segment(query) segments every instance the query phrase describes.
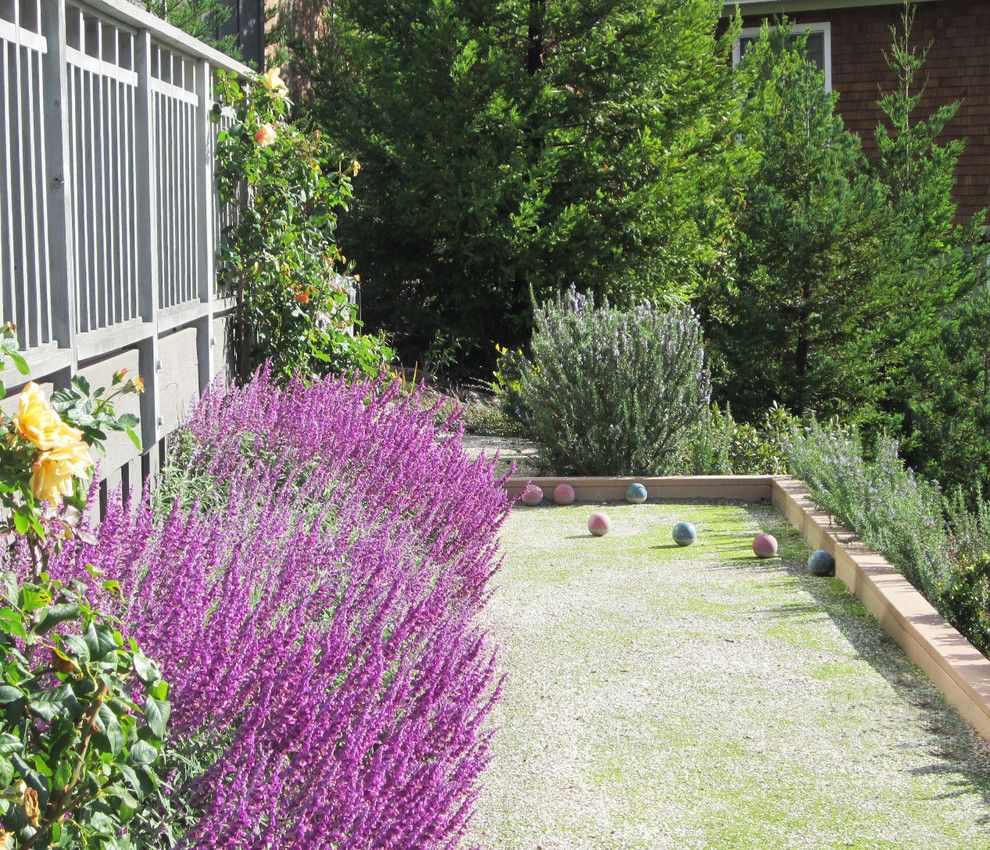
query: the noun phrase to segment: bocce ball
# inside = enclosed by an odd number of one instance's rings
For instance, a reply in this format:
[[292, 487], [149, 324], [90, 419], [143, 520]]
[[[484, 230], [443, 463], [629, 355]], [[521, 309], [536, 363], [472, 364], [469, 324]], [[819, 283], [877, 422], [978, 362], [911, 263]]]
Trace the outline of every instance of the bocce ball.
[[543, 500], [543, 492], [540, 487], [529, 482], [524, 488], [521, 495], [522, 503], [528, 506], [535, 506], [540, 504]]
[[648, 492], [645, 486], [637, 481], [629, 485], [626, 492], [626, 502], [633, 504], [642, 504], [648, 499]]
[[588, 520], [588, 529], [591, 534], [595, 536], [603, 536], [608, 533], [611, 527], [611, 520], [605, 513], [592, 513]]
[[812, 575], [822, 577], [835, 575], [835, 562], [834, 558], [829, 552], [820, 549], [813, 552], [808, 560], [808, 566], [809, 570]]
[[773, 535], [766, 533], [760, 533], [753, 538], [752, 547], [754, 553], [757, 557], [762, 559], [774, 557], [777, 553], [778, 549], [778, 542]]
[[564, 483], [560, 483], [554, 489], [552, 495], [554, 502], [559, 505], [568, 505], [574, 502], [576, 493], [574, 489], [570, 484]]
[[696, 542], [697, 538], [697, 532], [693, 524], [686, 522], [679, 522], [673, 527], [672, 536], [675, 542], [679, 546], [689, 546]]

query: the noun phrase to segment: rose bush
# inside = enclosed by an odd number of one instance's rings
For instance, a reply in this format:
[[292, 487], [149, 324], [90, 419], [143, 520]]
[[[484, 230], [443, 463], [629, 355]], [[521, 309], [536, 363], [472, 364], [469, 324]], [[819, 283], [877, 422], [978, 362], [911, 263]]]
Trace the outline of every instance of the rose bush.
[[[66, 514], [65, 505], [81, 510], [85, 506], [87, 488], [94, 465], [89, 448], [102, 452], [108, 430], [126, 432], [140, 449], [140, 443], [133, 429], [139, 420], [130, 414], [117, 415], [113, 402], [121, 395], [143, 391], [141, 378], [127, 379], [125, 369], [114, 374], [110, 386], [92, 391], [86, 379], [80, 376], [73, 377], [68, 387], [53, 393], [50, 402], [36, 383], [30, 381], [21, 389], [17, 413], [11, 420], [0, 417], [0, 504], [4, 517], [0, 524], [0, 533], [9, 545], [18, 534], [27, 535], [29, 545], [36, 554], [37, 571], [41, 570], [51, 544], [46, 548], [46, 526], [55, 525], [66, 527], [76, 514]], [[0, 368], [8, 358], [23, 375], [29, 374], [27, 364], [18, 352], [13, 325], [0, 326]], [[7, 393], [0, 382], [0, 399]]]
[[376, 376], [393, 355], [381, 337], [360, 334], [360, 323], [344, 280], [353, 270], [335, 240], [337, 216], [346, 209], [353, 196], [352, 181], [361, 168], [357, 161], [344, 162], [320, 132], [305, 133], [291, 122], [286, 86], [275, 68], [251, 81], [222, 75], [217, 82], [215, 118], [221, 125], [217, 141], [216, 173], [220, 200], [238, 210], [223, 233], [219, 255], [219, 281], [238, 301], [234, 333], [238, 375], [245, 380], [263, 360], [269, 360], [280, 379], [332, 372], [359, 372]]
[[[160, 781], [151, 766], [159, 759], [169, 713], [168, 690], [156, 667], [122, 631], [123, 623], [100, 612], [90, 601], [94, 594], [105, 601], [120, 589], [114, 580], [97, 582], [98, 571], [88, 568], [64, 582], [52, 579], [46, 568], [72, 537], [91, 539], [83, 515], [94, 465], [89, 449], [101, 450], [108, 431], [124, 431], [136, 442], [136, 416], [116, 414], [113, 401], [124, 394], [143, 391], [143, 382], [119, 369], [108, 386], [92, 391], [84, 378], [77, 376], [49, 399], [34, 381], [22, 387], [15, 416], [0, 419], [0, 503], [4, 517], [0, 528], [6, 540], [0, 559], [0, 849], [58, 848], [132, 849], [127, 824]], [[13, 326], [0, 326], [0, 369], [8, 359], [26, 376], [29, 370], [17, 349]], [[7, 392], [0, 382], [0, 399]]]

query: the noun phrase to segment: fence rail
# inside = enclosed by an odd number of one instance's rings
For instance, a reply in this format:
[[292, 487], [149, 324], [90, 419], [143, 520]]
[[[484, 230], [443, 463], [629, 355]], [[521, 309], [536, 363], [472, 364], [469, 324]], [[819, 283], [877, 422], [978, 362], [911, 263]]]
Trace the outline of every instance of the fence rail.
[[[210, 119], [213, 74], [219, 69], [249, 74], [249, 69], [124, 0], [0, 0], [0, 321], [13, 321], [35, 379], [62, 385], [76, 372], [96, 374], [129, 363], [146, 378], [147, 391], [139, 403], [144, 445], [155, 448], [178, 422], [183, 409], [223, 366], [224, 322], [231, 306], [215, 292], [214, 257], [221, 213], [214, 192], [212, 162], [215, 128]], [[124, 446], [108, 466], [124, 466], [136, 460]], [[9, 387], [23, 381], [17, 374], [0, 375]]]

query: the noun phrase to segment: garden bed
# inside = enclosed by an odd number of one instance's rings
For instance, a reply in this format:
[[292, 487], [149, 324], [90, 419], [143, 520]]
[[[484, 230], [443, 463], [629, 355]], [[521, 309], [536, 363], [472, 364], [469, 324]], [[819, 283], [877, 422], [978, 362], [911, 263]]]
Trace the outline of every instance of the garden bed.
[[[812, 579], [803, 567], [809, 551], [796, 530], [770, 504], [651, 504], [517, 508], [502, 531], [506, 561], [487, 618], [504, 644], [503, 665], [510, 675], [495, 719], [499, 727], [471, 841], [501, 850], [820, 847], [990, 847], [985, 818], [990, 792], [990, 751], [838, 579]], [[761, 562], [753, 558], [749, 542], [758, 530], [771, 531], [781, 542], [780, 558]], [[686, 550], [672, 545], [670, 527], [683, 518], [699, 527], [699, 543]], [[590, 538], [584, 526], [590, 511], [607, 510], [615, 525], [605, 538]]]

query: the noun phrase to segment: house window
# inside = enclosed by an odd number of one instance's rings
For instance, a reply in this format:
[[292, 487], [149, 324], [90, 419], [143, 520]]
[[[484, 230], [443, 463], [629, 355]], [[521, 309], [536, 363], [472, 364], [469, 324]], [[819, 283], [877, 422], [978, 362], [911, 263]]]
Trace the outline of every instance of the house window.
[[[796, 41], [797, 36], [807, 34], [805, 49], [808, 57], [824, 74], [826, 90], [832, 91], [831, 54], [831, 34], [830, 23], [793, 24], [794, 35], [790, 37]], [[748, 47], [759, 39], [761, 28], [748, 28], [742, 30], [734, 45], [733, 52], [733, 67], [738, 64]]]

